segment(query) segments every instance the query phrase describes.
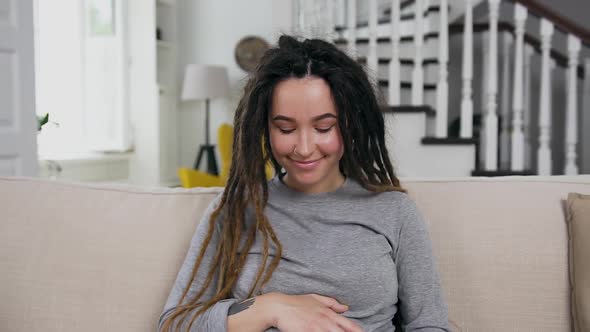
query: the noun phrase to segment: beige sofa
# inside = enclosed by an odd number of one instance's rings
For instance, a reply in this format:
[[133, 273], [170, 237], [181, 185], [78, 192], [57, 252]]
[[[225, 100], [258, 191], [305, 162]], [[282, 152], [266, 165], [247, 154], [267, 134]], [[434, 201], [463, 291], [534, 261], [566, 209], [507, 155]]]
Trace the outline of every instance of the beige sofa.
[[[158, 317], [188, 247], [190, 239], [203, 210], [221, 188], [170, 189], [166, 188], [153, 189], [116, 185], [89, 185], [28, 178], [0, 178], [0, 331], [155, 331]], [[568, 273], [568, 240], [563, 201], [569, 192], [590, 193], [590, 176], [572, 177], [531, 177], [440, 179], [401, 179], [427, 220], [454, 331], [570, 331], [572, 327]]]

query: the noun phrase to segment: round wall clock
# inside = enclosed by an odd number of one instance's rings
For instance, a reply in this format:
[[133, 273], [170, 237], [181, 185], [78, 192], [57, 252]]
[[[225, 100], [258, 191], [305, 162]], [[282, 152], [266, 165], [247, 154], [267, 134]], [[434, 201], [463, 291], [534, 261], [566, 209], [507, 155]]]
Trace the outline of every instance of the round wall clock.
[[247, 36], [239, 41], [235, 48], [235, 57], [236, 61], [240, 68], [249, 73], [254, 71], [260, 59], [265, 52], [265, 51], [269, 49], [269, 44], [263, 39], [259, 37], [253, 36]]

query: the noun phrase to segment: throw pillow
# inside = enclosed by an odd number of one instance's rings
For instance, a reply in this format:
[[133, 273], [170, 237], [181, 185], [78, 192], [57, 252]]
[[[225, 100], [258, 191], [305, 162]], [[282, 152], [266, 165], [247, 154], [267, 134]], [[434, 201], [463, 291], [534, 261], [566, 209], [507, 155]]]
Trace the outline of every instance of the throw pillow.
[[579, 332], [586, 331], [590, 331], [590, 195], [585, 195], [577, 193], [569, 193], [567, 200], [567, 218], [569, 237], [569, 266], [570, 278], [572, 289], [571, 303], [573, 319], [574, 331]]

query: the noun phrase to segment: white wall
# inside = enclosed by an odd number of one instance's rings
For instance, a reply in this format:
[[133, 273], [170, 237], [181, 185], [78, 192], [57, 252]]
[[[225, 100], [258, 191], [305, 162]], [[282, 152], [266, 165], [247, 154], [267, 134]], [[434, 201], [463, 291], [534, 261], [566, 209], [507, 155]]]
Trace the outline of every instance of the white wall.
[[[227, 100], [213, 100], [210, 105], [211, 117], [210, 129], [211, 141], [215, 144], [217, 140], [217, 129], [222, 122], [233, 124], [234, 111], [241, 94], [247, 73], [240, 69], [234, 59], [234, 46], [244, 37], [251, 35], [260, 36], [271, 44], [275, 44], [281, 32], [290, 33], [292, 24], [292, 0], [256, 0], [242, 1], [220, 0], [178, 0], [178, 31], [179, 37], [178, 50], [179, 54], [178, 69], [179, 87], [181, 87], [184, 68], [188, 63], [196, 63], [222, 65], [228, 68], [233, 96]], [[184, 167], [192, 167], [200, 144], [204, 143], [205, 102], [179, 102], [179, 110], [180, 164]]]

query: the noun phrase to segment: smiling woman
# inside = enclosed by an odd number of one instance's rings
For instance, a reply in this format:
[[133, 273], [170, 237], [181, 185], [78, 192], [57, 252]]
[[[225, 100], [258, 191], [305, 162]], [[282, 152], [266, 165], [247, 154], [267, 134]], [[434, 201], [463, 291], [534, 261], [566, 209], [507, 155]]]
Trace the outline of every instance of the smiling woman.
[[[362, 67], [332, 44], [315, 39], [301, 41], [289, 36], [281, 36], [277, 47], [267, 51], [246, 85], [234, 119], [234, 145], [229, 179], [224, 191], [209, 207], [195, 233], [188, 253], [159, 320], [160, 331], [339, 331], [348, 332], [371, 331], [393, 331], [396, 325], [407, 331], [448, 331], [447, 308], [442, 292], [426, 226], [415, 204], [406, 194], [394, 172], [385, 143], [384, 120], [372, 85]], [[265, 176], [265, 164], [272, 162], [276, 174], [269, 182]]]
[[339, 171], [339, 163], [344, 152], [341, 134], [337, 123], [338, 119], [337, 113], [330, 88], [323, 79], [314, 77], [288, 79], [278, 84], [275, 88], [272, 103], [269, 128], [271, 146], [273, 155], [284, 168], [287, 174], [283, 179], [285, 183], [301, 192], [313, 193], [333, 191], [342, 185], [344, 177]]

